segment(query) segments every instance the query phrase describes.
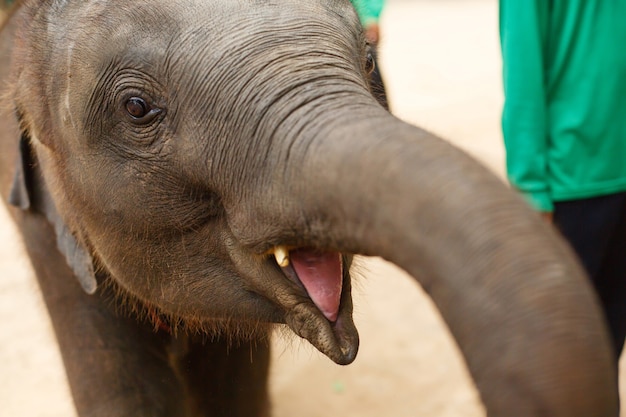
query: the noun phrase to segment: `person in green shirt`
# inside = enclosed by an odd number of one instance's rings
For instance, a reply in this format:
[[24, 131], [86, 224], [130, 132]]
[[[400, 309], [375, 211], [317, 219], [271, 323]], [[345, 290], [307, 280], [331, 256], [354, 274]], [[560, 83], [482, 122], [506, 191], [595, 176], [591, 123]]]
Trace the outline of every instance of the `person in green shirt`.
[[[356, 10], [364, 30], [365, 36], [371, 47], [371, 51], [374, 62], [376, 62], [378, 49], [378, 45], [380, 38], [380, 29], [379, 24], [382, 11], [384, 7], [385, 0], [351, 0]], [[389, 108], [385, 87], [379, 66], [375, 65], [374, 69], [370, 75], [370, 80], [373, 94], [383, 106], [387, 109]]]
[[505, 99], [502, 118], [508, 179], [548, 221], [553, 222], [577, 253], [598, 293], [610, 328], [617, 360], [621, 354], [626, 334], [626, 46], [626, 0], [500, 0], [500, 33], [503, 58], [503, 75]]

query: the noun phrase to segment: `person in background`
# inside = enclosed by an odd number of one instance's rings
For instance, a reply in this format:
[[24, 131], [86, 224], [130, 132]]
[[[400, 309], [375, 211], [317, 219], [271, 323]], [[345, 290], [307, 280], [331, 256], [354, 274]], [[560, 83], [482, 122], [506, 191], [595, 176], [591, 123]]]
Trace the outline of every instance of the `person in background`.
[[610, 330], [617, 362], [622, 351], [626, 334], [626, 47], [626, 0], [500, 0], [500, 25], [505, 101], [502, 120], [508, 177], [512, 186], [519, 190], [546, 220], [553, 223], [577, 253], [598, 293]]
[[[365, 36], [371, 47], [371, 53], [375, 63], [377, 59], [377, 51], [380, 35], [379, 23], [385, 0], [351, 0], [357, 12], [364, 30]], [[376, 64], [370, 76], [370, 78], [373, 94], [381, 104], [389, 111], [389, 107], [384, 84], [380, 71], [379, 65]]]

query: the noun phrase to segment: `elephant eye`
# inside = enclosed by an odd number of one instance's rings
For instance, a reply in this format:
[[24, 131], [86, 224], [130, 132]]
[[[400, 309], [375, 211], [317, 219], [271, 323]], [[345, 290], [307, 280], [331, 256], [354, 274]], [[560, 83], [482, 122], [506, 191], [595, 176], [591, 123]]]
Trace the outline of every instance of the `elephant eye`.
[[126, 110], [130, 116], [136, 119], [139, 119], [145, 116], [150, 110], [150, 106], [142, 98], [136, 97], [131, 97], [126, 103]]
[[126, 102], [124, 106], [127, 113], [131, 118], [134, 122], [142, 124], [151, 121], [153, 117], [160, 113], [161, 110], [157, 108], [153, 108], [151, 105], [146, 102], [146, 100], [140, 97], [130, 97]]
[[366, 56], [365, 69], [367, 73], [368, 74], [370, 74], [374, 71], [375, 67], [375, 60], [373, 55], [371, 51], [368, 51]]

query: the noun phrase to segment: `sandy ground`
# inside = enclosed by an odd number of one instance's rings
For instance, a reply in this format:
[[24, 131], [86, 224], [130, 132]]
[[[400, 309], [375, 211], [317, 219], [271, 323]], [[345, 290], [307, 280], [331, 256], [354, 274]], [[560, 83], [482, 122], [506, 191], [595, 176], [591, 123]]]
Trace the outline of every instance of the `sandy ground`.
[[[355, 317], [362, 341], [359, 356], [354, 364], [344, 367], [336, 366], [304, 342], [292, 339], [275, 341], [271, 385], [275, 417], [335, 415], [367, 417], [372, 416], [483, 416], [484, 412], [457, 349], [429, 300], [410, 278], [393, 266], [378, 259], [364, 260], [366, 270], [355, 291]], [[497, 27], [497, 2], [492, 0], [389, 0], [382, 23], [381, 67], [386, 78], [393, 111], [400, 117], [437, 133], [467, 150], [502, 176], [503, 154], [499, 126], [499, 116], [502, 99], [500, 84], [500, 60]], [[21, 417], [75, 417], [60, 359], [40, 295], [27, 261], [4, 208], [0, 208], [0, 416]]]

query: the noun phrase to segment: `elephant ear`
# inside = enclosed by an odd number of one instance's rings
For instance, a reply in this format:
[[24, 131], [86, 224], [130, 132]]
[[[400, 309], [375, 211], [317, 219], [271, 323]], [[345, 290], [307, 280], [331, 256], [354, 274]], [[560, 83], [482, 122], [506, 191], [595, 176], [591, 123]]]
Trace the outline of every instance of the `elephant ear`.
[[43, 213], [55, 231], [57, 246], [58, 250], [63, 254], [68, 264], [74, 273], [84, 291], [89, 294], [94, 294], [98, 288], [91, 255], [81, 243], [76, 239], [60, 216], [43, 180], [36, 175], [37, 169], [34, 157], [27, 132], [22, 132], [19, 142], [18, 153], [18, 160], [16, 164], [13, 180], [9, 196], [9, 203], [23, 210], [31, 210]]
[[97, 289], [97, 282], [93, 265], [93, 260], [90, 254], [86, 249], [73, 235], [61, 219], [55, 209], [53, 213], [46, 211], [46, 216], [50, 222], [54, 227], [56, 235], [57, 247], [61, 253], [65, 256], [66, 261], [74, 273], [84, 291], [88, 294], [94, 294]]

